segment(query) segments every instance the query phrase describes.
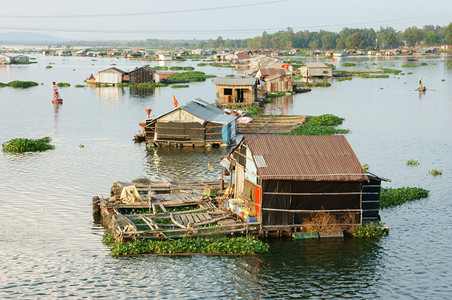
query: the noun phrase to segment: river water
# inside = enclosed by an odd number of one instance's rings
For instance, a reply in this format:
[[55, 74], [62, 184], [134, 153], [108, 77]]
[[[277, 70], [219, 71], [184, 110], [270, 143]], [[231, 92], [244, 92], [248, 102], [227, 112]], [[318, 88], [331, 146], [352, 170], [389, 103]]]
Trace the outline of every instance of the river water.
[[[153, 179], [215, 179], [219, 177], [218, 166], [211, 172], [207, 167], [207, 162], [216, 162], [228, 149], [146, 149], [144, 144], [136, 144], [131, 140], [146, 116], [145, 109], [152, 108], [152, 114], [159, 115], [173, 108], [173, 94], [181, 104], [198, 97], [213, 102], [216, 88], [211, 81], [190, 84], [190, 88], [174, 89], [167, 87], [145, 92], [124, 88], [74, 88], [91, 74], [112, 66], [128, 71], [146, 63], [121, 59], [104, 59], [48, 57], [36, 53], [37, 64], [26, 65], [0, 66], [0, 82], [19, 80], [32, 80], [43, 84], [29, 89], [0, 88], [0, 143], [16, 137], [37, 138], [50, 135], [56, 150], [15, 155], [0, 152], [0, 299], [101, 298], [178, 298], [182, 299], [199, 298], [354, 298], [444, 299], [452, 296], [452, 252], [450, 248], [452, 232], [452, 191], [450, 187], [452, 168], [452, 77], [451, 56], [422, 57], [415, 68], [402, 68], [403, 58], [348, 57], [332, 63], [340, 67], [343, 62], [355, 62], [356, 66], [343, 69], [360, 69], [382, 67], [404, 70], [405, 75], [392, 75], [387, 79], [356, 79], [340, 82], [333, 81], [330, 88], [315, 88], [309, 93], [275, 99], [266, 107], [267, 113], [316, 115], [330, 113], [346, 118], [342, 127], [352, 129], [346, 136], [362, 164], [368, 164], [375, 174], [392, 180], [383, 186], [418, 186], [431, 190], [428, 198], [381, 211], [382, 220], [392, 229], [389, 235], [377, 241], [314, 241], [270, 240], [270, 252], [259, 256], [241, 257], [212, 257], [202, 256], [169, 258], [156, 256], [114, 258], [102, 241], [103, 229], [92, 217], [91, 198], [95, 195], [107, 195], [114, 180], [125, 181], [144, 176]], [[236, 73], [232, 69], [196, 66], [196, 61], [167, 62], [166, 65], [195, 66], [197, 70], [220, 76]], [[52, 103], [52, 81], [71, 83], [71, 87], [59, 88], [64, 104], [55, 108]], [[428, 89], [424, 95], [414, 91], [421, 76]], [[440, 169], [444, 174], [435, 178], [426, 174], [432, 169]], [[420, 166], [410, 167], [404, 163], [410, 159], [419, 159]], [[147, 62], [153, 67], [159, 62]]]

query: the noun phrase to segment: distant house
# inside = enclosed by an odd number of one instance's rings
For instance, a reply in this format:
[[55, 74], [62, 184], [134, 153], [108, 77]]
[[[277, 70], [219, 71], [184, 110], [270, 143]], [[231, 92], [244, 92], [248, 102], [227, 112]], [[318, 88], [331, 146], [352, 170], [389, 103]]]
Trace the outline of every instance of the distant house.
[[305, 66], [300, 67], [300, 71], [302, 76], [305, 77], [332, 77], [332, 67], [328, 66], [325, 64], [321, 62], [309, 62], [305, 64]]
[[136, 69], [130, 72], [129, 73], [129, 83], [133, 84], [144, 83], [152, 83], [156, 82], [154, 76], [155, 72], [151, 67], [147, 66], [143, 66], [143, 67], [136, 68]]
[[200, 99], [195, 99], [158, 117], [147, 119], [145, 128], [146, 140], [149, 143], [154, 143], [158, 145], [200, 146], [227, 146], [235, 142], [236, 132], [236, 117], [224, 114], [222, 110]]
[[154, 81], [155, 83], [159, 83], [169, 78], [170, 76], [174, 74], [174, 72], [156, 72], [154, 75]]
[[80, 50], [74, 53], [74, 56], [88, 56], [88, 52], [85, 48], [85, 50]]
[[441, 48], [441, 50], [452, 50], [452, 45], [442, 45]]
[[261, 79], [261, 80], [265, 80], [266, 77], [276, 75], [286, 76], [286, 70], [282, 68], [259, 68], [257, 72], [256, 73], [255, 77]]
[[264, 81], [265, 81], [266, 85], [265, 86], [267, 93], [278, 93], [289, 92], [293, 91], [293, 80], [286, 77], [285, 75], [275, 74], [276, 75], [267, 76]]
[[249, 64], [251, 57], [246, 53], [238, 53], [240, 54], [235, 54], [233, 57], [233, 63], [236, 64]]
[[72, 56], [72, 52], [68, 50], [59, 50], [55, 52], [55, 55], [60, 56]]
[[218, 101], [221, 105], [233, 104], [250, 105], [257, 101], [257, 78], [241, 78], [221, 77], [213, 78], [213, 82], [216, 86], [217, 95]]
[[0, 55], [0, 64], [7, 64], [24, 63], [29, 62], [29, 57], [21, 54], [2, 54], [4, 55]]
[[202, 49], [195, 49], [193, 50], [192, 50], [191, 54], [194, 55], [206, 55], [206, 51]]
[[162, 53], [160, 54], [159, 55], [159, 60], [162, 61], [168, 61], [172, 60], [172, 58], [171, 54], [167, 53]]
[[230, 153], [222, 159], [221, 164], [227, 170], [223, 170], [222, 174], [230, 174], [230, 185], [233, 189], [234, 198], [237, 202], [242, 204], [241, 210], [246, 211], [260, 222], [262, 231], [273, 231], [280, 230], [289, 231], [300, 230], [304, 224], [309, 223], [312, 213], [323, 212], [335, 216], [338, 220], [350, 214], [353, 219], [347, 221], [357, 225], [363, 224], [363, 185], [368, 184], [376, 188], [370, 192], [376, 196], [376, 206], [366, 209], [374, 214], [365, 214], [368, 218], [365, 222], [379, 219], [378, 213], [379, 178], [371, 182], [362, 167], [352, 148], [344, 136], [302, 136], [280, 135], [253, 135], [244, 137]]
[[114, 67], [112, 67], [105, 70], [100, 71], [96, 74], [95, 79], [95, 83], [98, 84], [106, 84], [113, 85], [124, 82], [123, 81], [123, 77], [125, 74], [125, 72], [121, 70]]

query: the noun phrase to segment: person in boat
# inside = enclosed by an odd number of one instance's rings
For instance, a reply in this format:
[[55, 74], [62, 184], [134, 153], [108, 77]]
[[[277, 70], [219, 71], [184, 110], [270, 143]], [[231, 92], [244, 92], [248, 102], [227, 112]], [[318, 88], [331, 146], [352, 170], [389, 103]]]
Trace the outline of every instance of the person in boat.
[[420, 78], [419, 83], [419, 88], [423, 88], [423, 82], [422, 78]]

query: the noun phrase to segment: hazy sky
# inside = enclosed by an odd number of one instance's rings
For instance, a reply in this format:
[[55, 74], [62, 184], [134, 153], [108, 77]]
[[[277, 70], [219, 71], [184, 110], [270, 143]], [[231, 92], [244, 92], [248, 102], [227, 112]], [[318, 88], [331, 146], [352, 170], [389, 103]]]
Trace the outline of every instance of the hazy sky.
[[322, 30], [339, 31], [344, 27], [377, 29], [381, 26], [389, 26], [402, 31], [409, 26], [440, 25], [448, 25], [452, 20], [452, 0], [430, 0], [426, 1], [412, 0], [378, 0], [374, 1], [356, 0], [333, 1], [329, 0], [281, 0], [277, 1], [267, 0], [229, 0], [225, 1], [211, 0], [135, 0], [131, 1], [99, 0], [17, 0], [13, 1], [0, 1], [0, 32], [9, 32], [30, 31], [52, 35], [68, 39], [155, 39], [215, 39], [219, 36], [226, 38], [245, 38], [261, 35], [264, 30], [270, 33], [285, 29], [290, 26], [296, 31], [305, 30], [315, 31]]

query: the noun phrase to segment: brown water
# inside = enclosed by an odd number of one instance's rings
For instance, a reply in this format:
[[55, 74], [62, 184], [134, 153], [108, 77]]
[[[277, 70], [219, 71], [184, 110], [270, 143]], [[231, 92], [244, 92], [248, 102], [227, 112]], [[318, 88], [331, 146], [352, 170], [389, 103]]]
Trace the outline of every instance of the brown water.
[[[220, 170], [208, 171], [207, 163], [217, 161], [228, 149], [146, 149], [144, 144], [136, 144], [131, 140], [146, 116], [145, 108], [153, 108], [153, 114], [159, 115], [171, 109], [173, 93], [181, 105], [194, 97], [213, 102], [216, 88], [211, 82], [191, 83], [188, 89], [161, 88], [145, 92], [136, 90], [112, 88], [74, 88], [90, 75], [115, 64], [118, 68], [128, 71], [144, 63], [118, 59], [63, 58], [31, 55], [37, 57], [38, 64], [18, 66], [0, 66], [0, 83], [15, 80], [32, 80], [45, 84], [28, 89], [0, 88], [0, 142], [19, 137], [35, 138], [51, 136], [56, 149], [52, 151], [14, 155], [0, 152], [0, 212], [2, 228], [0, 232], [0, 298], [183, 298], [404, 298], [449, 298], [452, 292], [452, 257], [450, 247], [452, 232], [451, 150], [452, 124], [452, 76], [451, 57], [426, 57], [418, 60], [429, 65], [403, 69], [406, 75], [392, 75], [387, 79], [356, 79], [334, 83], [328, 88], [316, 88], [309, 93], [275, 99], [266, 107], [270, 113], [318, 115], [329, 112], [347, 119], [342, 127], [352, 129], [347, 137], [361, 162], [370, 165], [370, 171], [393, 180], [385, 186], [419, 186], [431, 190], [429, 198], [381, 211], [382, 220], [392, 228], [389, 236], [372, 242], [349, 239], [342, 242], [270, 240], [271, 250], [265, 255], [246, 257], [153, 257], [113, 258], [102, 241], [103, 229], [93, 219], [90, 204], [92, 195], [107, 195], [114, 180], [126, 181], [143, 176], [153, 179], [216, 179]], [[339, 66], [345, 61], [358, 64], [352, 69], [382, 67], [402, 69], [403, 59], [350, 57], [334, 63]], [[71, 87], [59, 89], [64, 102], [56, 111], [52, 104], [52, 81], [69, 82]], [[234, 73], [231, 69], [196, 67], [197, 62], [170, 62], [169, 65], [193, 66], [204, 72], [221, 76]], [[421, 76], [429, 89], [422, 95], [414, 91]], [[444, 175], [435, 178], [426, 174], [433, 168], [443, 170]], [[421, 165], [414, 167], [406, 166], [405, 160], [418, 159]], [[54, 63], [52, 70], [44, 68], [50, 63]]]

